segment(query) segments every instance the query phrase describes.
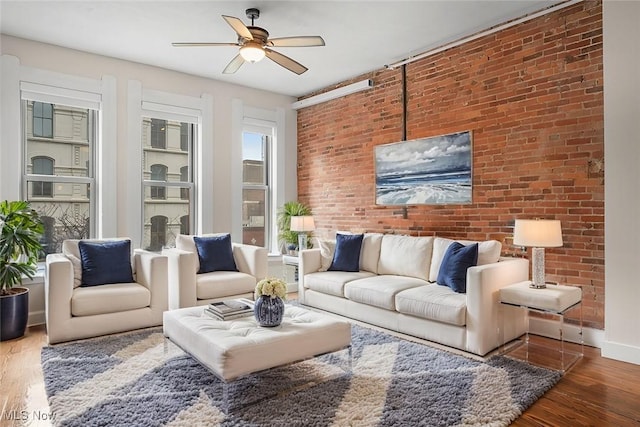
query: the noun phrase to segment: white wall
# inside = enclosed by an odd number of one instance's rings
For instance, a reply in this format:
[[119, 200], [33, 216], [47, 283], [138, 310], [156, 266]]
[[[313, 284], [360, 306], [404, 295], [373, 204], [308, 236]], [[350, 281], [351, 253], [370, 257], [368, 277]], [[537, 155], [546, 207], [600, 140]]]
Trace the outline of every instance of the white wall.
[[[141, 184], [128, 182], [127, 177], [128, 152], [133, 144], [140, 146], [140, 141], [128, 141], [128, 81], [139, 81], [143, 88], [200, 98], [205, 93], [213, 98], [213, 138], [203, 144], [211, 144], [205, 152], [209, 157], [201, 160], [211, 168], [211, 181], [202, 183], [203, 192], [216, 198], [210, 205], [212, 210], [201, 218], [201, 232], [228, 232], [232, 230], [233, 221], [231, 208], [234, 192], [242, 191], [237, 184], [232, 185], [233, 170], [241, 166], [232, 161], [232, 142], [240, 140], [238, 136], [233, 134], [233, 99], [241, 100], [244, 107], [273, 111], [283, 128], [278, 142], [284, 150], [285, 180], [284, 201], [297, 198], [296, 174], [297, 136], [296, 112], [289, 107], [296, 98], [148, 66], [3, 35], [0, 40], [1, 54], [16, 56], [21, 66], [25, 66], [98, 80], [104, 75], [113, 76], [116, 84], [117, 148], [115, 186], [117, 193], [116, 203], [108, 213], [117, 217], [117, 236], [130, 236], [132, 232], [127, 210], [127, 196], [132, 185], [137, 186]], [[0, 167], [8, 161], [7, 153], [19, 146], [19, 141], [10, 141], [3, 137], [0, 141]], [[3, 180], [0, 184], [0, 199], [19, 197], [19, 189]], [[17, 108], [10, 116], [3, 112], [3, 117], [12, 117], [11, 123], [0, 123], [1, 127], [19, 125], [20, 112]], [[5, 76], [2, 76], [1, 88], [5, 87]], [[234, 235], [234, 240], [239, 241], [241, 236]], [[0, 136], [4, 133], [0, 127]]]
[[602, 347], [602, 356], [640, 364], [640, 196], [639, 192], [640, 178], [640, 43], [640, 2], [604, 1], [603, 5], [604, 75], [605, 167], [605, 340]]

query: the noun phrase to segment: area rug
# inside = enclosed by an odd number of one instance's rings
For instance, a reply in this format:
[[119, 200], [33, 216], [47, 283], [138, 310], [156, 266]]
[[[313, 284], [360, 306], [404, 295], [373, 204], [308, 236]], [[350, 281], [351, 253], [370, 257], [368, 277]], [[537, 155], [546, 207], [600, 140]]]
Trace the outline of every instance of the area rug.
[[498, 355], [481, 361], [402, 339], [353, 324], [352, 329], [352, 370], [344, 370], [337, 357], [331, 354], [250, 376], [235, 382], [229, 400], [252, 402], [256, 396], [273, 396], [228, 412], [222, 411], [223, 393], [222, 382], [203, 366], [163, 337], [161, 329], [157, 328], [45, 347], [42, 351], [42, 364], [47, 395], [56, 426], [295, 426], [507, 426], [560, 379], [560, 373]]

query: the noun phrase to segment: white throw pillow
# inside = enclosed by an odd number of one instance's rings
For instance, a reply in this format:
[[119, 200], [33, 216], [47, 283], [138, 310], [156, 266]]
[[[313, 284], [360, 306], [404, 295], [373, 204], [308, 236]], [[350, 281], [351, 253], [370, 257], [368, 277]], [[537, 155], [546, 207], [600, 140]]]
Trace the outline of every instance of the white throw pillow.
[[[478, 243], [478, 266], [498, 262], [500, 257], [502, 244], [496, 240], [492, 240], [480, 242], [465, 240], [456, 240], [466, 246], [474, 243]], [[429, 282], [436, 282], [439, 270], [445, 253], [449, 245], [455, 241], [451, 239], [436, 237], [433, 244], [433, 251], [429, 275]]]
[[377, 233], [366, 233], [364, 235], [361, 252], [360, 263], [360, 270], [368, 271], [377, 274], [377, 270], [379, 261], [383, 234]]
[[320, 250], [321, 260], [321, 266], [319, 271], [327, 271], [330, 266], [332, 262], [335, 250], [336, 244], [335, 240], [316, 239], [316, 242]]

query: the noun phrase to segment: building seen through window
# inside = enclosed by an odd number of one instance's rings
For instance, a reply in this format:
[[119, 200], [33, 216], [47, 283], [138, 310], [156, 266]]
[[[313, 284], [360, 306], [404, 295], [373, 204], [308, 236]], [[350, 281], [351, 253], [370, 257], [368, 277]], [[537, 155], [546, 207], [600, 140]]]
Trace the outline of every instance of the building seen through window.
[[190, 234], [194, 208], [193, 203], [194, 182], [193, 177], [192, 155], [195, 130], [194, 124], [184, 122], [151, 118], [142, 118], [142, 168], [144, 193], [143, 210], [143, 225], [142, 248], [153, 251], [160, 251], [164, 247], [174, 247], [176, 234]]
[[264, 133], [256, 132], [243, 132], [243, 157], [242, 161], [243, 175], [242, 204], [242, 237], [243, 243], [265, 247], [269, 247], [269, 197], [269, 171], [268, 154], [270, 137]]
[[98, 116], [98, 110], [74, 107], [69, 105], [47, 103], [29, 100], [22, 100], [23, 114], [24, 155], [23, 196], [39, 214], [43, 221], [45, 230], [42, 239], [44, 254], [60, 252], [62, 241], [66, 239], [78, 239], [91, 237], [93, 195], [90, 190], [94, 181], [93, 166], [93, 155]]

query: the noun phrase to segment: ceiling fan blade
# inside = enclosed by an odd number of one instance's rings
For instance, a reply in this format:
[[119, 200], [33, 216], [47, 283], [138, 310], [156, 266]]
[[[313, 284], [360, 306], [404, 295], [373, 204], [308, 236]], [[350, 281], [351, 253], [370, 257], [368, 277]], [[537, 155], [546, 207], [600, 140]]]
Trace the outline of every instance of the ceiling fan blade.
[[281, 66], [299, 75], [309, 70], [301, 64], [290, 58], [278, 52], [272, 50], [268, 48], [264, 48], [267, 57]]
[[268, 41], [268, 46], [281, 47], [300, 47], [323, 46], [325, 45], [323, 38], [319, 36], [298, 36], [296, 37], [286, 37], [270, 39]]
[[225, 68], [223, 71], [223, 74], [232, 74], [236, 72], [244, 63], [245, 61], [239, 53], [238, 55], [237, 55], [233, 58]]
[[249, 40], [253, 40], [253, 36], [249, 30], [241, 20], [235, 17], [228, 16], [222, 15], [223, 19], [230, 25], [239, 36]]
[[201, 42], [174, 42], [173, 41], [172, 46], [177, 47], [198, 47], [221, 46], [239, 46], [239, 44], [237, 43], [223, 43]]

